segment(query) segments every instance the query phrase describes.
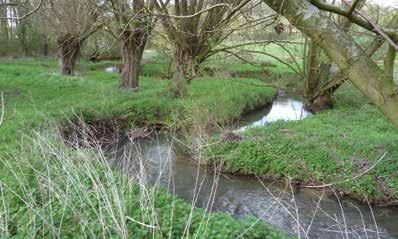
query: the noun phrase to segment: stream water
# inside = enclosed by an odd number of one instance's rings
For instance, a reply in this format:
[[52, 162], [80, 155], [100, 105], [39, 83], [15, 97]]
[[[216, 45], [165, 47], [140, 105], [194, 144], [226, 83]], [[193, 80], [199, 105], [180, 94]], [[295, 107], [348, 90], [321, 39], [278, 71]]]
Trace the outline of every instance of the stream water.
[[116, 66], [113, 66], [105, 68], [105, 71], [109, 73], [119, 73], [120, 72], [120, 68]]
[[[359, 205], [349, 200], [341, 201], [330, 192], [306, 189], [294, 189], [288, 185], [261, 180], [254, 177], [227, 175], [218, 173], [213, 169], [202, 168], [174, 144], [172, 140], [163, 135], [148, 139], [144, 139], [137, 142], [121, 145], [118, 153], [129, 157], [121, 157], [117, 164], [126, 172], [132, 175], [141, 175], [141, 180], [166, 188], [172, 193], [199, 207], [212, 211], [220, 211], [229, 213], [239, 219], [253, 216], [263, 220], [293, 235], [299, 231], [303, 238], [398, 238], [398, 210], [394, 208], [371, 207], [364, 205]], [[252, 113], [243, 118], [239, 132], [250, 126], [259, 126], [275, 120], [298, 120], [311, 115], [303, 109], [303, 105], [300, 100], [285, 94], [280, 94], [274, 102], [272, 106]]]

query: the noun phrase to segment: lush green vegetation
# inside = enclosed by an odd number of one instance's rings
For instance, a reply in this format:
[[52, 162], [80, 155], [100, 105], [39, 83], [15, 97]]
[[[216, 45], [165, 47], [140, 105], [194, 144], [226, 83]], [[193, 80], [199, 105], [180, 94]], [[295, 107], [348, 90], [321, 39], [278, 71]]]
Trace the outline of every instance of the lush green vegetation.
[[[53, 119], [60, 121], [82, 115], [87, 121], [97, 118], [122, 118], [125, 125], [129, 127], [142, 124], [172, 124], [176, 118], [187, 123], [182, 125], [189, 125], [194, 116], [186, 113], [194, 113], [199, 106], [202, 112], [209, 112], [205, 115], [213, 122], [224, 124], [238, 118], [242, 113], [269, 102], [274, 94], [274, 89], [263, 87], [261, 81], [253, 79], [237, 80], [229, 79], [219, 80], [212, 78], [202, 78], [194, 81], [190, 88], [190, 96], [184, 99], [173, 98], [168, 91], [168, 81], [156, 78], [144, 77], [141, 83], [141, 91], [134, 93], [117, 89], [118, 74], [104, 72], [102, 67], [103, 63], [92, 66], [96, 71], [83, 72], [74, 77], [63, 77], [56, 74], [55, 61], [41, 60], [16, 60], [14, 61], [2, 61], [0, 65], [0, 88], [4, 91], [6, 106], [5, 122], [1, 129], [1, 136], [6, 144], [2, 144], [1, 148], [15, 143], [17, 131], [27, 133], [29, 129], [39, 126], [46, 119]], [[91, 67], [81, 67], [86, 70]], [[83, 62], [84, 65], [90, 65]]]
[[[346, 86], [336, 94], [336, 108], [319, 113], [301, 121], [278, 121], [265, 126], [251, 129], [243, 133], [243, 140], [224, 142], [211, 148], [209, 152], [219, 160], [224, 160], [225, 169], [234, 173], [253, 174], [273, 178], [290, 178], [295, 181], [305, 184], [337, 183], [334, 187], [349, 195], [359, 198], [369, 197], [370, 200], [383, 201], [391, 203], [398, 201], [398, 183], [397, 178], [398, 164], [395, 159], [398, 155], [397, 145], [398, 141], [398, 133], [390, 122], [373, 106], [367, 103], [366, 99], [350, 86]], [[377, 163], [376, 167], [357, 179], [349, 180], [359, 175]], [[381, 161], [377, 162], [384, 153], [388, 153]]]
[[2, 218], [0, 222], [3, 236], [20, 238], [33, 237], [54, 237], [73, 238], [77, 237], [92, 238], [183, 238], [235, 238], [241, 235], [245, 238], [285, 238], [285, 236], [254, 218], [239, 221], [226, 214], [218, 213], [206, 213], [200, 209], [192, 209], [190, 204], [165, 192], [161, 189], [154, 187], [148, 187], [134, 183], [119, 172], [111, 169], [101, 151], [84, 149], [71, 150], [60, 144], [57, 138], [52, 135], [52, 131], [47, 130], [30, 139], [25, 137], [26, 143], [21, 153], [1, 158], [3, 168], [1, 189], [2, 209]]
[[124, 125], [130, 127], [143, 124], [170, 124], [177, 120], [182, 121], [184, 126], [199, 122], [223, 124], [236, 119], [244, 112], [269, 102], [273, 96], [274, 89], [259, 86], [263, 83], [258, 80], [241, 80], [206, 78], [197, 79], [189, 87], [190, 96], [184, 99], [173, 98], [168, 92], [168, 81], [149, 77], [142, 77], [140, 92], [130, 92], [117, 89], [118, 74], [104, 72], [103, 67], [113, 62], [91, 64], [83, 61], [81, 69], [86, 70], [73, 77], [63, 77], [55, 73], [56, 69], [56, 62], [51, 60], [2, 60], [0, 66], [0, 88], [3, 92], [6, 105], [5, 120], [0, 129], [1, 144], [0, 149], [2, 181], [0, 185], [2, 208], [1, 226], [3, 235], [18, 237], [75, 237], [76, 235], [112, 237], [158, 238], [165, 237], [235, 238], [243, 233], [243, 238], [280, 238], [284, 236], [264, 224], [253, 219], [238, 221], [225, 214], [215, 213], [208, 214], [198, 208], [192, 211], [191, 205], [156, 188], [143, 188], [125, 178], [117, 171], [110, 169], [101, 151], [85, 149], [72, 150], [63, 145], [54, 130], [59, 123], [81, 116], [88, 121], [99, 118], [121, 118]]

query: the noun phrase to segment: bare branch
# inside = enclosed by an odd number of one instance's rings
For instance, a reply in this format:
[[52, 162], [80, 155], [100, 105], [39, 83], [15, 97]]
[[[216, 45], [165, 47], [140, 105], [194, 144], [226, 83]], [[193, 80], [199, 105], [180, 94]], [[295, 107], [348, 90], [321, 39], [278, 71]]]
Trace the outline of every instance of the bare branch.
[[351, 16], [354, 11], [354, 9], [355, 11], [358, 5], [362, 0], [355, 0], [350, 9], [348, 13], [349, 16]]
[[[4, 17], [0, 17], [0, 19], [16, 20], [17, 21], [22, 20], [32, 15], [38, 11], [41, 7], [43, 4], [44, 0], [40, 0], [40, 1], [34, 9], [24, 15], [20, 17], [7, 17], [9, 16]], [[6, 3], [5, 5], [12, 6], [12, 5]], [[14, 5], [19, 5], [17, 4], [16, 4]], [[1, 5], [0, 7], [2, 7]]]
[[[355, 12], [369, 23], [372, 27], [375, 32], [379, 35], [386, 39], [387, 42], [393, 47], [394, 47], [395, 51], [398, 51], [398, 46], [383, 30], [376, 24], [368, 18], [365, 14], [360, 11], [355, 9], [356, 8], [351, 6], [351, 10], [353, 8], [354, 13]], [[345, 0], [341, 0], [348, 6], [350, 6], [350, 4]]]
[[[377, 34], [379, 34], [371, 23], [362, 17], [359, 17], [349, 12], [338, 7], [322, 2], [319, 0], [310, 0], [308, 1], [321, 10], [330, 12], [346, 17], [351, 21], [357, 25], [362, 27]], [[398, 41], [398, 33], [396, 30], [392, 29], [383, 29], [380, 27], [378, 27], [381, 32], [385, 33], [385, 35], [389, 36], [394, 42]]]
[[190, 15], [180, 15], [162, 14], [156, 14], [154, 15], [166, 17], [170, 17], [174, 18], [179, 19], [193, 18], [202, 14], [206, 12], [208, 12], [215, 8], [223, 7], [227, 7], [230, 8], [230, 5], [228, 4], [217, 4], [205, 9], [204, 9], [194, 14]]

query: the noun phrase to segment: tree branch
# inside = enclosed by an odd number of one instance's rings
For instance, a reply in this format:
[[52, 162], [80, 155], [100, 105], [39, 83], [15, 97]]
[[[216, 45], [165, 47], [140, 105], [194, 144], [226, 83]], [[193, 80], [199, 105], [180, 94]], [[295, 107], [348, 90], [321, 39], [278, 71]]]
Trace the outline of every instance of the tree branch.
[[[394, 47], [395, 51], [398, 51], [398, 46], [383, 30], [376, 24], [368, 18], [365, 14], [358, 10], [355, 10], [355, 7], [353, 10], [370, 24], [375, 32], [379, 35], [386, 39], [387, 42], [393, 47]], [[348, 6], [350, 6], [350, 4], [345, 0], [341, 0]], [[353, 8], [352, 5], [351, 8]]]
[[[22, 20], [32, 15], [40, 9], [43, 4], [44, 0], [40, 0], [40, 1], [36, 7], [31, 11], [24, 15], [20, 17], [7, 17], [9, 16], [4, 17], [0, 17], [0, 19], [16, 20], [17, 21]], [[6, 3], [5, 5], [7, 5]]]
[[[379, 34], [371, 23], [361, 17], [359, 17], [349, 12], [351, 11], [346, 11], [338, 7], [328, 4], [324, 3], [319, 0], [307, 0], [319, 9], [325, 11], [331, 12], [348, 18], [351, 21], [357, 25], [377, 34]], [[389, 37], [395, 42], [397, 42], [398, 40], [398, 32], [394, 29], [383, 29], [379, 27], [380, 31], [384, 33]]]
[[231, 5], [222, 3], [223, 4], [217, 4], [210, 7], [202, 10], [194, 14], [190, 15], [180, 15], [162, 14], [154, 14], [157, 16], [169, 17], [179, 19], [193, 18], [202, 14], [206, 12], [210, 11], [215, 8], [222, 7], [226, 7], [230, 8], [230, 6]]

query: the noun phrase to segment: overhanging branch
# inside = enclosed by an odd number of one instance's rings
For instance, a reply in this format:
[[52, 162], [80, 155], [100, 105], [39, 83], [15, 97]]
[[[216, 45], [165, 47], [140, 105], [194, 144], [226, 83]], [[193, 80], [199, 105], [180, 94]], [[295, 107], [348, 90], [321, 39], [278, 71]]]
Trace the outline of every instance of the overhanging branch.
[[[326, 11], [340, 15], [345, 17], [349, 19], [349, 20], [357, 25], [362, 27], [379, 35], [380, 35], [380, 32], [378, 32], [370, 22], [365, 19], [354, 14], [352, 14], [351, 10], [355, 12], [355, 8], [351, 8], [350, 10], [347, 11], [340, 8], [336, 6], [332, 5], [322, 2], [319, 0], [308, 0], [308, 1], [319, 9], [325, 11]], [[381, 28], [379, 27], [380, 31], [382, 32], [386, 35], [394, 41], [392, 42], [397, 42], [398, 40], [398, 33], [397, 31], [393, 29], [389, 29]]]

